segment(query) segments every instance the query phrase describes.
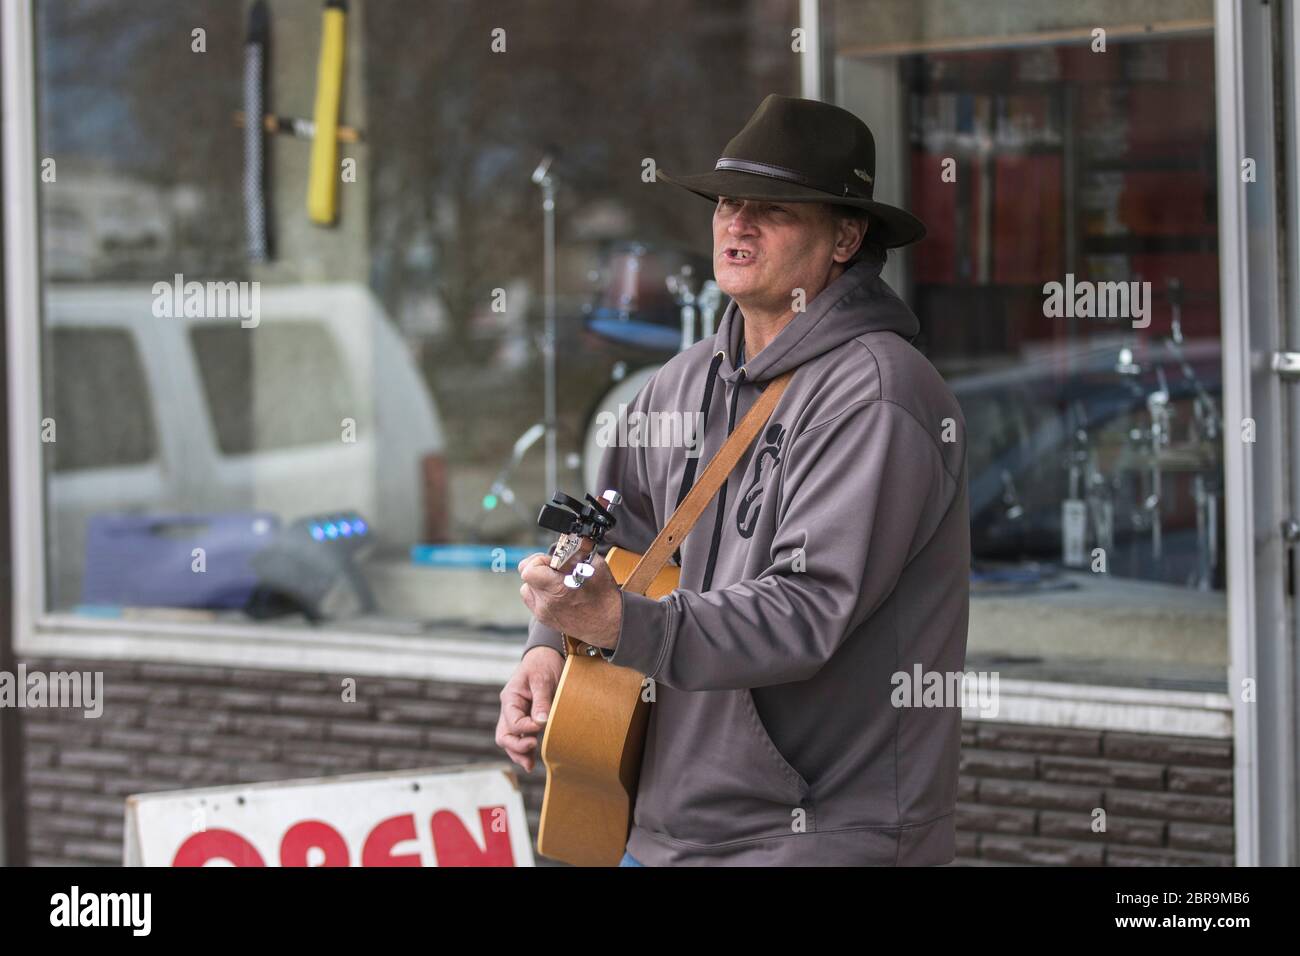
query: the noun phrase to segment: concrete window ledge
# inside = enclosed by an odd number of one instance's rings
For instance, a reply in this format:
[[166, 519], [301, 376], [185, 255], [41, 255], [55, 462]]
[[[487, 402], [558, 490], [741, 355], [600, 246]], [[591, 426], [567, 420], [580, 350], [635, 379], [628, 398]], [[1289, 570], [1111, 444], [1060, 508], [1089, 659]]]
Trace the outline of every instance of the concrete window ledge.
[[32, 630], [14, 634], [17, 656], [118, 660], [140, 660], [226, 667], [248, 667], [278, 670], [504, 684], [519, 661], [526, 632], [506, 635], [453, 627], [440, 630], [438, 636], [367, 632], [334, 628], [307, 629], [269, 626], [232, 626], [134, 621], [127, 627], [71, 616], [43, 617]]
[[1045, 726], [1229, 739], [1233, 736], [1232, 702], [1226, 693], [1102, 686], [1044, 681], [1003, 679], [999, 681], [998, 710], [995, 715], [982, 715], [977, 707], [963, 707], [963, 718], [970, 720], [984, 720]]
[[[519, 661], [524, 636], [450, 627], [439, 630], [438, 636], [364, 632], [325, 628], [310, 630], [260, 626], [134, 622], [128, 627], [68, 616], [44, 617], [32, 632], [18, 635], [15, 648], [19, 656], [114, 660], [139, 660], [212, 666], [406, 678], [503, 685]], [[1232, 704], [1226, 693], [1112, 686], [1040, 680], [1000, 679], [996, 713], [981, 714], [978, 705], [963, 708], [963, 718], [1069, 728], [1084, 728], [1225, 739], [1232, 736]]]

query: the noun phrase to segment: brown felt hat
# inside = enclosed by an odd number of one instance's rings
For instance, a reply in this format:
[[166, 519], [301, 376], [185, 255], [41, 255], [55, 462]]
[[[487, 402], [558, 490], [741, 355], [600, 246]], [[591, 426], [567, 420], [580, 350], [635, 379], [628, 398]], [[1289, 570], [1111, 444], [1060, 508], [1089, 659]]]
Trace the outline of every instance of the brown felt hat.
[[906, 211], [872, 199], [875, 175], [875, 142], [869, 127], [850, 111], [823, 102], [771, 94], [765, 98], [741, 131], [729, 141], [711, 173], [674, 177], [658, 170], [655, 177], [714, 201], [720, 196], [782, 202], [820, 202], [861, 208], [869, 213], [868, 237], [888, 247], [899, 247], [922, 239], [926, 232], [924, 223]]

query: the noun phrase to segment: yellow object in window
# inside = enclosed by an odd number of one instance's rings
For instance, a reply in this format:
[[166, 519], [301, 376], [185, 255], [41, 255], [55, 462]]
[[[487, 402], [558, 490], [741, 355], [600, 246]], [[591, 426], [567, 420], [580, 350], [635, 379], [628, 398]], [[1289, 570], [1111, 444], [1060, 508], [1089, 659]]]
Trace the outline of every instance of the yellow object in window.
[[307, 199], [308, 214], [313, 222], [324, 225], [333, 224], [337, 214], [337, 191], [339, 178], [337, 136], [343, 75], [346, 9], [345, 0], [326, 0], [323, 13], [322, 38], [319, 60], [314, 113], [314, 136], [312, 147]]

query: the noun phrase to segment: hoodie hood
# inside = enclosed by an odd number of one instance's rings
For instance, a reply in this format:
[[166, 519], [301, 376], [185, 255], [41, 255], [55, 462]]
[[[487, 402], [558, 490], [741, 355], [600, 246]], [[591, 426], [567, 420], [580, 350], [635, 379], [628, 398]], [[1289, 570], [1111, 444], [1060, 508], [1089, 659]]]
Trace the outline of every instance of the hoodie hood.
[[[882, 261], [868, 258], [854, 264], [819, 293], [761, 352], [743, 365], [744, 381], [751, 383], [767, 381], [867, 332], [892, 330], [910, 341], [919, 331], [919, 321], [910, 309], [881, 278]], [[731, 300], [726, 307], [716, 334], [714, 349], [725, 354], [718, 371], [724, 382], [733, 383], [741, 376], [741, 369], [734, 366], [733, 359], [740, 354], [743, 318], [735, 301]]]

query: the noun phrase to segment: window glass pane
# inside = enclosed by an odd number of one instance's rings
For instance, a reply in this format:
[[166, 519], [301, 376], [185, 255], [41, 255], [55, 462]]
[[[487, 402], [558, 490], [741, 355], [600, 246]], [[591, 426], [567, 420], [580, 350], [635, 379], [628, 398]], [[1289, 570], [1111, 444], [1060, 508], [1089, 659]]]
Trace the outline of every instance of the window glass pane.
[[1003, 675], [1222, 688], [1227, 659], [1220, 375], [1214, 61], [1211, 3], [974, 4], [881, 2], [835, 3], [835, 97], [872, 124], [881, 157], [897, 174], [881, 178], [885, 201], [897, 201], [927, 222], [928, 238], [892, 260], [886, 273], [921, 318], [919, 345], [943, 373], [962, 404], [968, 427], [973, 554], [970, 662], [997, 660]]
[[200, 327], [191, 330], [190, 339], [198, 366], [203, 393], [222, 454], [238, 454], [338, 440], [342, 421], [355, 406], [348, 387], [347, 372], [326, 327], [299, 322], [288, 322], [251, 331], [235, 326]]
[[54, 392], [52, 404], [56, 440], [48, 443], [51, 469], [58, 472], [142, 464], [156, 460], [157, 450], [153, 411], [148, 401], [149, 387], [135, 343], [127, 332], [74, 326], [52, 329], [45, 342], [52, 357], [53, 378], [64, 385]]
[[[124, 357], [88, 370], [87, 346], [63, 346], [47, 333], [42, 413], [59, 421], [48, 484], [49, 607], [56, 611], [130, 616], [186, 609], [185, 617], [518, 641], [528, 619], [512, 569], [519, 556], [550, 544], [535, 518], [551, 492], [545, 440], [535, 440], [546, 405], [543, 190], [533, 175], [546, 161], [555, 212], [555, 485], [581, 495], [601, 449], [587, 450], [597, 413], [681, 348], [681, 302], [667, 282], [689, 268], [692, 289], [710, 276], [709, 203], [647, 181], [647, 163], [678, 171], [711, 167], [726, 140], [767, 92], [798, 94], [800, 61], [791, 48], [798, 1], [582, 3], [560, 30], [552, 3], [499, 8], [467, 0], [391, 0], [349, 3], [337, 156], [320, 176], [335, 189], [334, 207], [319, 222], [307, 208], [313, 141], [289, 125], [261, 137], [262, 176], [244, 150], [246, 4], [207, 0], [142, 5], [132, 0], [36, 0], [39, 148], [58, 174], [38, 190], [48, 333], [85, 302], [98, 333], [132, 343], [141, 370], [120, 371]], [[263, 115], [310, 120], [316, 100], [321, 4], [271, 2]], [[147, 451], [154, 470], [126, 477], [110, 470], [111, 454], [135, 459]], [[101, 416], [120, 424], [83, 439]], [[493, 29], [505, 28], [505, 51], [492, 49]], [[206, 571], [192, 571], [196, 548], [206, 555]]]
[[[308, 214], [311, 142], [288, 130], [263, 135], [264, 176], [251, 179], [243, 126], [245, 9], [219, 0], [139, 6], [126, 0], [37, 2], [40, 151], [58, 170], [39, 190], [45, 299], [42, 413], [58, 424], [47, 475], [50, 606], [195, 607], [218, 618], [516, 640], [528, 616], [509, 572], [518, 556], [546, 543], [535, 514], [553, 489], [592, 490], [597, 415], [626, 402], [681, 346], [681, 278], [694, 290], [711, 274], [707, 203], [647, 183], [647, 162], [668, 171], [706, 169], [766, 93], [800, 94], [797, 0], [591, 4], [562, 31], [545, 4], [509, 11], [504, 55], [488, 42], [502, 15], [488, 4], [404, 0], [356, 4], [348, 23], [335, 199], [326, 224]], [[974, 575], [970, 651], [1037, 675], [1198, 686], [1221, 680], [1226, 663], [1212, 13], [1210, 1], [971, 4], [949, 0], [822, 2], [825, 95], [866, 119], [877, 139], [876, 197], [912, 210], [929, 226], [926, 241], [891, 256], [885, 275], [922, 320], [917, 343], [953, 386], [967, 415]], [[319, 34], [319, 7], [273, 4], [264, 113], [304, 119], [314, 102], [318, 50], [286, 39]], [[555, 218], [555, 459], [539, 429], [547, 403], [545, 253], [547, 188]], [[150, 565], [160, 586], [143, 591], [104, 570]], [[196, 546], [222, 574], [201, 581], [188, 571]], [[269, 257], [251, 255], [250, 223], [264, 222]], [[233, 282], [238, 293], [223, 305], [213, 289]], [[206, 53], [192, 48], [196, 23], [204, 24]]]

